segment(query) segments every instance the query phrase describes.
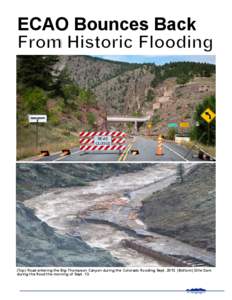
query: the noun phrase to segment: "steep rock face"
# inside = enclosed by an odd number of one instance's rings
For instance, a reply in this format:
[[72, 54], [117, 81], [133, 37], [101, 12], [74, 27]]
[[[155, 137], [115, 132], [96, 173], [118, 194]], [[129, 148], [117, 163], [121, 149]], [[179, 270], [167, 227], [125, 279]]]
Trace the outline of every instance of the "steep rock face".
[[81, 86], [87, 88], [92, 88], [98, 85], [103, 82], [108, 80], [128, 70], [137, 68], [140, 65], [109, 61], [100, 59], [97, 59], [93, 57], [79, 55], [81, 56], [61, 56], [58, 64], [56, 69], [61, 70], [66, 67], [70, 73], [73, 79]]
[[147, 111], [143, 109], [147, 93], [154, 75], [151, 73], [151, 69], [148, 65], [123, 63], [98, 59], [88, 56], [59, 56], [60, 60], [56, 67], [59, 71], [66, 67], [75, 82], [82, 87], [92, 89], [96, 97], [98, 105], [109, 113], [124, 114], [131, 114], [135, 112], [145, 113]]
[[210, 251], [215, 251], [215, 164], [204, 165], [198, 165], [191, 173], [184, 177], [184, 183], [176, 183], [161, 191], [154, 193], [152, 197], [143, 202], [143, 207], [141, 213], [142, 217], [150, 230], [159, 233], [173, 237], [196, 246], [204, 248]]
[[179, 123], [184, 121], [190, 123], [190, 126], [193, 125], [193, 115], [197, 104], [201, 103], [204, 98], [215, 94], [215, 76], [210, 77], [197, 77], [185, 84], [177, 84], [175, 78], [171, 78], [166, 80], [158, 85], [154, 90], [155, 98], [153, 102], [153, 106], [154, 114], [158, 116], [158, 121], [155, 127], [156, 131], [163, 133], [167, 133], [167, 124], [174, 122]]
[[170, 122], [178, 122], [186, 121], [193, 124], [193, 115], [196, 105], [201, 102], [204, 98], [215, 94], [215, 75], [208, 77], [194, 77], [188, 82], [184, 84], [178, 84], [175, 77], [170, 77], [162, 81], [154, 88], [152, 82], [155, 77], [156, 66], [145, 64], [130, 64], [118, 62], [108, 61], [87, 56], [60, 56], [60, 61], [57, 65], [58, 69], [67, 68], [75, 82], [82, 87], [89, 88], [94, 92], [99, 108], [108, 114], [121, 115], [131, 115], [135, 114], [146, 115], [154, 115], [154, 130], [160, 133], [166, 134], [168, 130], [167, 124]]
[[58, 234], [50, 227], [45, 223], [38, 219], [33, 213], [33, 211], [25, 207], [22, 202], [17, 202], [16, 211], [17, 224], [16, 227], [16, 265], [19, 267], [86, 267], [90, 266], [93, 267], [116, 267], [123, 266], [118, 260], [114, 258], [106, 251], [96, 248], [92, 248], [90, 247], [78, 237], [72, 237]]
[[94, 90], [98, 100], [103, 102], [106, 107], [107, 107], [108, 113], [119, 114], [131, 114], [135, 112], [146, 113], [146, 106], [144, 107], [146, 101], [146, 97], [151, 81], [155, 77], [149, 70], [149, 68], [144, 67], [140, 67], [140, 68], [130, 71], [125, 72], [122, 74], [98, 85]]

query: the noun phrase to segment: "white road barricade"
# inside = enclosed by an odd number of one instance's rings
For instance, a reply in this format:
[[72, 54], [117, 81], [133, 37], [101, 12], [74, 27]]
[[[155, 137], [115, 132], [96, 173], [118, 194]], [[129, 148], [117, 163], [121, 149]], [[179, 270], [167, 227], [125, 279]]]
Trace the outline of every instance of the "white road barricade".
[[80, 150], [83, 151], [96, 151], [117, 150], [122, 151], [126, 149], [126, 145], [124, 145], [126, 142], [126, 134], [125, 132], [117, 131], [108, 131], [88, 132], [84, 131], [80, 132]]

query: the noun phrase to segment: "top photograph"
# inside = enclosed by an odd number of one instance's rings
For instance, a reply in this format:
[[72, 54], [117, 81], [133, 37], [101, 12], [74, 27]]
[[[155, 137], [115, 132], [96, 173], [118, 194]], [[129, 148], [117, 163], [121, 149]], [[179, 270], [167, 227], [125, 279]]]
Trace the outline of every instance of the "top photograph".
[[216, 125], [216, 99], [215, 92], [216, 70], [216, 57], [208, 55], [149, 56], [123, 55], [88, 56], [74, 55], [18, 55], [17, 63], [17, 161], [23, 161], [118, 162], [162, 162], [215, 161]]

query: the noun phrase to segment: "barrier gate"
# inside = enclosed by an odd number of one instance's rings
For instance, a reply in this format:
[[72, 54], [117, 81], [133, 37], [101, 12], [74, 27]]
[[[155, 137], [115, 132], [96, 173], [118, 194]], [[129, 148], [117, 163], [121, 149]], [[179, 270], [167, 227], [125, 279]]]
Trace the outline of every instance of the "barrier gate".
[[80, 132], [80, 150], [83, 151], [103, 151], [112, 150], [110, 151], [116, 150], [123, 151], [126, 149], [126, 145], [124, 145], [126, 142], [126, 134], [125, 132], [117, 131], [107, 131], [89, 132], [84, 131]]

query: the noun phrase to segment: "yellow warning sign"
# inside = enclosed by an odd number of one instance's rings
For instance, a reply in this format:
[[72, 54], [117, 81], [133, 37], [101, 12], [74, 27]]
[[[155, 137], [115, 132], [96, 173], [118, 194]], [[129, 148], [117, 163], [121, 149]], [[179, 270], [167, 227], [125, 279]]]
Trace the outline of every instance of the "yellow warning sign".
[[147, 124], [147, 128], [151, 129], [153, 126], [152, 122], [148, 122]]
[[201, 116], [205, 121], [209, 123], [213, 121], [216, 116], [216, 114], [209, 108], [207, 108], [201, 115]]
[[181, 122], [180, 121], [179, 126], [183, 128], [188, 128], [189, 126], [189, 122]]

